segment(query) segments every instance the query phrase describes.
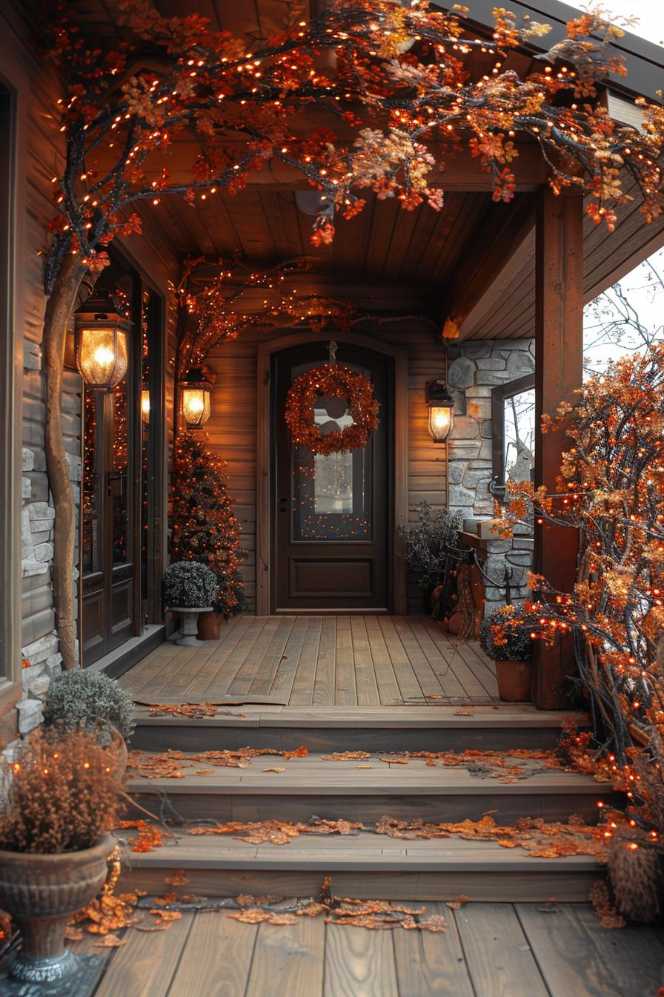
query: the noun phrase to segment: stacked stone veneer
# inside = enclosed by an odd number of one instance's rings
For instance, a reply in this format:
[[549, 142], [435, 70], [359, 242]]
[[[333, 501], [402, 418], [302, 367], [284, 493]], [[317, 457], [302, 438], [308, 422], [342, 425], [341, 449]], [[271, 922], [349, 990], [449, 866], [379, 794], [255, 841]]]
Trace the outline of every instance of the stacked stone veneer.
[[[42, 703], [52, 678], [60, 672], [62, 658], [59, 652], [52, 601], [51, 574], [54, 551], [54, 524], [55, 514], [48, 488], [44, 444], [44, 383], [40, 345], [27, 339], [24, 343], [24, 446], [22, 452], [22, 497], [21, 524], [23, 599], [22, 619], [24, 643], [21, 650], [26, 666], [20, 669], [21, 697], [17, 705], [19, 733], [25, 734], [40, 724], [42, 719]], [[63, 416], [68, 450], [67, 457], [76, 505], [80, 496], [81, 460], [77, 450], [80, 446], [80, 398], [77, 375], [66, 374]]]
[[[448, 441], [448, 503], [451, 511], [459, 512], [463, 520], [492, 518], [495, 503], [488, 489], [493, 475], [492, 454], [492, 391], [494, 387], [522, 377], [534, 371], [534, 340], [504, 340], [462, 343], [450, 347], [448, 353], [448, 384], [455, 401], [455, 420]], [[534, 542], [529, 527], [517, 527], [511, 540], [493, 539], [485, 541], [486, 559], [483, 566], [485, 574], [486, 615], [492, 612], [505, 601], [505, 568], [511, 569], [512, 600], [516, 602], [527, 596], [526, 575], [532, 564]]]

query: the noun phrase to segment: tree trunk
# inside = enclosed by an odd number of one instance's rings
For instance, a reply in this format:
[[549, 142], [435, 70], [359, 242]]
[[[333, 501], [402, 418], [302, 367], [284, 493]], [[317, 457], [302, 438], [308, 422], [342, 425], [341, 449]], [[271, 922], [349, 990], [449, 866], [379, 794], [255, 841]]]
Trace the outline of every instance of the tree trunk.
[[86, 269], [78, 257], [70, 255], [65, 258], [48, 301], [44, 320], [43, 343], [46, 377], [46, 414], [45, 445], [48, 479], [55, 510], [53, 579], [56, 622], [64, 669], [78, 668], [79, 660], [76, 644], [76, 630], [73, 571], [74, 567], [76, 514], [73, 491], [64, 443], [61, 406], [66, 334]]

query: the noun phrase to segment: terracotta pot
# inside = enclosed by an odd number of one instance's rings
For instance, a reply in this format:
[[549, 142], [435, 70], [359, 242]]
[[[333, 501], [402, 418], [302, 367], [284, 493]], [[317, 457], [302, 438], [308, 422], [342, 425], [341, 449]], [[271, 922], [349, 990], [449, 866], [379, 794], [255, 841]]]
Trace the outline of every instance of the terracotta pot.
[[496, 665], [497, 681], [500, 699], [507, 702], [525, 702], [530, 699], [531, 667], [529, 662], [510, 660], [497, 660]]
[[198, 619], [198, 638], [205, 641], [216, 640], [220, 639], [220, 632], [224, 619], [223, 614], [213, 611], [201, 613]]
[[78, 960], [65, 946], [64, 932], [69, 917], [86, 906], [101, 890], [107, 875], [107, 859], [116, 843], [112, 835], [106, 835], [93, 847], [82, 851], [57, 854], [34, 854], [0, 850], [0, 908], [10, 914], [20, 928], [22, 942], [21, 951], [11, 967], [11, 975], [20, 980], [35, 982], [56, 981], [65, 978], [75, 971]]

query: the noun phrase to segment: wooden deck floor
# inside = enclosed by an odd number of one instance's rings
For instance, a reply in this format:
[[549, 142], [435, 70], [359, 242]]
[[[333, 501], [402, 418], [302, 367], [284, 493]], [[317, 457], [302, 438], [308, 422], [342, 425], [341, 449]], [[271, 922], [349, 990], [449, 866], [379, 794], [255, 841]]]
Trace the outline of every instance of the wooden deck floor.
[[[444, 914], [449, 929], [440, 935], [399, 929], [380, 931], [326, 924], [323, 918], [298, 918], [297, 924], [285, 926], [242, 924], [223, 913], [186, 914], [166, 931], [153, 932], [129, 931], [126, 944], [108, 954], [105, 970], [95, 997], [190, 997], [194, 995], [237, 997], [267, 997], [278, 992], [294, 997], [499, 997], [654, 997], [663, 980], [664, 944], [654, 929], [638, 927], [611, 931], [601, 927], [593, 911], [587, 905], [471, 903], [454, 912], [444, 904], [423, 904], [429, 913]], [[101, 953], [91, 936], [84, 943], [85, 950]]]
[[291, 706], [400, 706], [416, 704], [489, 704], [498, 700], [494, 666], [476, 642], [451, 638], [430, 618], [368, 615], [340, 616], [282, 616], [260, 617], [241, 615], [224, 626], [220, 640], [192, 648], [165, 644], [155, 650], [123, 678], [123, 684], [144, 702], [213, 702], [228, 697], [256, 698]]

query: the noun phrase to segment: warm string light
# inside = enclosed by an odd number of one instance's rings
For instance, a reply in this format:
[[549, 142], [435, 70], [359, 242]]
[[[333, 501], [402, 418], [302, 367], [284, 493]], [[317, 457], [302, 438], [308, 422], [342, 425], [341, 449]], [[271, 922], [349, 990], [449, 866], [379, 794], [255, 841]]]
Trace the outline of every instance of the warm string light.
[[[404, 6], [386, 0], [352, 5], [332, 0], [319, 18], [287, 26], [277, 42], [263, 41], [259, 57], [247, 39], [215, 31], [204, 17], [167, 18], [127, 0], [112, 51], [100, 51], [100, 37], [87, 38], [86, 28], [64, 20], [56, 22], [54, 55], [62, 76], [63, 96], [57, 101], [56, 116], [68, 146], [66, 175], [52, 177], [57, 211], [51, 225], [52, 244], [46, 256], [47, 284], [51, 288], [67, 255], [75, 255], [87, 269], [97, 271], [109, 263], [106, 247], [114, 236], [138, 234], [142, 223], [135, 206], [142, 201], [158, 211], [165, 194], [176, 193], [195, 205], [242, 189], [250, 174], [272, 158], [299, 172], [322, 194], [324, 208], [313, 222], [312, 243], [326, 245], [335, 236], [332, 209], [345, 218], [364, 209], [367, 191], [394, 198], [407, 211], [425, 203], [440, 210], [443, 192], [431, 183], [432, 168], [464, 145], [494, 179], [494, 200], [511, 200], [516, 187], [514, 139], [523, 134], [537, 141], [546, 153], [555, 192], [576, 183], [584, 188], [589, 217], [615, 226], [615, 206], [623, 200], [621, 169], [625, 161], [643, 197], [642, 211], [649, 221], [661, 212], [662, 173], [659, 159], [664, 141], [664, 114], [660, 106], [639, 102], [645, 120], [640, 131], [615, 124], [596, 97], [597, 84], [611, 74], [624, 75], [624, 66], [608, 43], [620, 36], [620, 27], [595, 12], [568, 21], [564, 67], [553, 50], [549, 66], [538, 59], [522, 79], [507, 58], [511, 49], [543, 39], [548, 26], [519, 19], [497, 7], [492, 39], [469, 35], [462, 8], [445, 13], [417, 2]], [[160, 156], [179, 137], [200, 139], [189, 178], [172, 179]], [[353, 136], [315, 128], [304, 136], [290, 123], [312, 106], [331, 112]], [[139, 59], [147, 44], [158, 53], [154, 68], [144, 66]], [[334, 51], [336, 69], [321, 67], [320, 52]], [[233, 135], [233, 153], [223, 142]]]

